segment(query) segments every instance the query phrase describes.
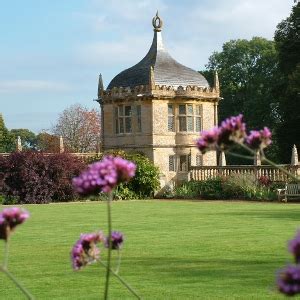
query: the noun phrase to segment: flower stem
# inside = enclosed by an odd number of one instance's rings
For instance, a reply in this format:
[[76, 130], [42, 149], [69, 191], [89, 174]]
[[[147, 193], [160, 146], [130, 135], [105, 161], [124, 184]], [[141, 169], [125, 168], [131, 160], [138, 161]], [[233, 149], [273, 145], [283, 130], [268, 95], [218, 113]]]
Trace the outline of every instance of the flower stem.
[[7, 240], [5, 242], [4, 255], [3, 268], [7, 269], [8, 262], [9, 246], [9, 238], [7, 238]]
[[0, 266], [0, 271], [1, 271], [9, 277], [15, 284], [23, 293], [27, 298], [27, 299], [34, 300], [34, 298], [25, 287], [23, 287], [21, 283], [4, 267], [2, 266]]
[[118, 253], [117, 266], [115, 271], [114, 271], [117, 275], [119, 273], [121, 262], [121, 253], [120, 249], [118, 249]]
[[116, 277], [130, 292], [138, 299], [142, 299], [134, 290], [127, 282], [126, 284], [126, 281], [115, 272], [111, 269], [108, 268], [108, 265], [107, 265], [101, 261], [99, 262]]
[[107, 259], [106, 278], [104, 295], [104, 299], [107, 300], [108, 298], [109, 283], [110, 275], [111, 269], [110, 271], [111, 261], [111, 252], [112, 244], [111, 235], [112, 227], [111, 208], [111, 204], [113, 197], [113, 191], [110, 191], [108, 197], [109, 195], [107, 202], [107, 207], [108, 225], [108, 255]]

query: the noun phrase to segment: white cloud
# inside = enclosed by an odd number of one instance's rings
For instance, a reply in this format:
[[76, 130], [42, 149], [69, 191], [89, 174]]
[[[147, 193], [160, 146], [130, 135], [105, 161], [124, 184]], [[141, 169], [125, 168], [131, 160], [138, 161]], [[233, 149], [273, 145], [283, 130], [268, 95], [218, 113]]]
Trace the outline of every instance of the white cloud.
[[90, 65], [97, 65], [108, 68], [124, 66], [128, 65], [129, 68], [132, 63], [136, 63], [146, 55], [147, 51], [151, 44], [152, 40], [151, 33], [149, 36], [136, 38], [132, 36], [123, 37], [121, 40], [106, 41], [102, 41], [91, 43], [84, 45], [80, 46], [77, 50], [77, 55], [81, 62]]
[[68, 91], [70, 90], [70, 86], [64, 83], [58, 82], [39, 80], [2, 80], [4, 81], [0, 81], [0, 93], [25, 93], [30, 92], [28, 93], [35, 92], [63, 92]]

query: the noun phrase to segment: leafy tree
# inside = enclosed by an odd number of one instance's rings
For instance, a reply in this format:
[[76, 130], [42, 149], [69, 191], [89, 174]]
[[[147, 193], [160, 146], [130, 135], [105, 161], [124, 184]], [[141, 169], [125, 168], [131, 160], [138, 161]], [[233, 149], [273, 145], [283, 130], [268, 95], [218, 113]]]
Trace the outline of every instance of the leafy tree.
[[35, 133], [27, 129], [13, 129], [11, 130], [10, 131], [10, 135], [16, 140], [18, 136], [20, 136], [22, 144], [23, 149], [35, 149], [36, 147], [37, 141]]
[[8, 129], [6, 128], [2, 114], [0, 114], [0, 153], [3, 153], [12, 151], [14, 147], [14, 143], [13, 139], [10, 134]]
[[[213, 77], [212, 75], [214, 70], [218, 70], [221, 89], [221, 95], [224, 99], [220, 101], [219, 110], [219, 119], [220, 121], [232, 115], [236, 115], [240, 113], [244, 115], [249, 129], [258, 129], [267, 126], [271, 128], [273, 132], [280, 120], [278, 110], [278, 101], [273, 93], [273, 87], [280, 82], [280, 77], [278, 74], [278, 59], [274, 42], [260, 37], [254, 37], [250, 40], [240, 39], [236, 40], [232, 40], [224, 44], [221, 52], [215, 52], [210, 56], [209, 61], [203, 74], [211, 81]], [[234, 163], [249, 163], [249, 161], [245, 161], [232, 158], [229, 162]], [[276, 153], [271, 153], [273, 159], [276, 158]]]
[[64, 110], [60, 115], [58, 119], [57, 124], [53, 127], [52, 131], [55, 135], [60, 136], [64, 138], [65, 145], [70, 148], [74, 152], [95, 152], [100, 142], [100, 127], [101, 121], [99, 112], [95, 109], [90, 110], [80, 105], [76, 104]]
[[297, 145], [298, 149], [300, 149], [300, 3], [297, 3], [292, 9], [290, 16], [278, 24], [274, 39], [275, 39], [276, 47], [278, 51], [279, 62], [279, 66], [282, 73], [282, 82], [276, 91], [279, 99], [279, 106], [282, 118], [278, 130], [278, 137], [280, 148], [281, 158], [283, 162], [289, 162], [293, 144]]
[[37, 145], [37, 149], [43, 152], [50, 153], [58, 153], [60, 150], [59, 141], [59, 137], [48, 133], [46, 132], [42, 132], [38, 134], [36, 140]]

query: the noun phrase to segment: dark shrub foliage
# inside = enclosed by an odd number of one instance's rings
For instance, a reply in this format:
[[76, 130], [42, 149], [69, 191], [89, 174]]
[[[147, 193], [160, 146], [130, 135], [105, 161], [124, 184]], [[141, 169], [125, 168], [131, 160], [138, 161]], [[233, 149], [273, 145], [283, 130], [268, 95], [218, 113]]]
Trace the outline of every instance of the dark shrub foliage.
[[84, 163], [75, 157], [68, 154], [56, 154], [49, 156], [42, 153], [31, 151], [15, 152], [0, 161], [0, 178], [2, 178], [2, 184], [0, 189], [5, 197], [5, 203], [11, 203], [10, 199], [19, 203], [48, 203], [52, 201], [65, 201], [74, 198], [74, 195], [71, 183], [71, 178], [77, 175], [85, 167]]
[[76, 198], [76, 194], [73, 188], [72, 183], [72, 178], [79, 175], [82, 170], [87, 167], [83, 161], [76, 157], [66, 153], [62, 154], [55, 154], [48, 157], [49, 164], [48, 173], [49, 179], [50, 177], [54, 185], [53, 189], [53, 193], [52, 200], [57, 202], [62, 201], [68, 201], [72, 200]]

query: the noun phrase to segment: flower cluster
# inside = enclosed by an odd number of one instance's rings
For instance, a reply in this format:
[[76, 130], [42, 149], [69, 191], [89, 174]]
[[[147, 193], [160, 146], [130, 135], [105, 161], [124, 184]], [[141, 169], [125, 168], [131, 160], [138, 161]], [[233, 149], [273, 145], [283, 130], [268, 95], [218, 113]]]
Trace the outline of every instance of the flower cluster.
[[294, 255], [295, 261], [298, 264], [300, 264], [300, 231], [298, 231], [298, 232], [294, 239], [289, 242], [289, 244], [288, 248], [290, 252], [290, 253]]
[[73, 248], [71, 253], [71, 257], [72, 263], [74, 270], [78, 270], [87, 265], [97, 261], [100, 257], [100, 250], [97, 246], [96, 244], [102, 241], [104, 241], [104, 236], [102, 232], [97, 233], [81, 234], [80, 238], [75, 244]]
[[263, 127], [265, 128], [259, 131], [250, 131], [250, 133], [246, 138], [246, 143], [250, 148], [255, 149], [263, 149], [270, 145], [272, 141], [271, 140], [272, 134], [268, 127]]
[[135, 174], [136, 169], [136, 165], [132, 162], [126, 160], [120, 157], [106, 156], [100, 161], [89, 165], [88, 169], [82, 173], [77, 177], [73, 179], [73, 184], [76, 190], [80, 194], [87, 195], [92, 194], [96, 194], [102, 191], [106, 193], [111, 191], [115, 186], [122, 182], [126, 182], [130, 180]]
[[[79, 239], [74, 245], [71, 252], [71, 257], [72, 265], [74, 270], [79, 270], [85, 266], [95, 262], [100, 259], [100, 250], [97, 245], [99, 243], [103, 243], [106, 248], [110, 248], [109, 247], [108, 237], [105, 237], [103, 233], [101, 232], [82, 234]], [[120, 249], [123, 243], [124, 239], [122, 232], [113, 231], [111, 235], [111, 242], [112, 246], [111, 249], [116, 250]]]
[[246, 124], [245, 124], [243, 119], [243, 115], [240, 114], [240, 115], [228, 118], [223, 121], [222, 122], [220, 127], [219, 128], [218, 141], [218, 145], [221, 149], [225, 149], [231, 146], [235, 143], [242, 143], [246, 135]]
[[244, 143], [250, 147], [257, 150], [262, 149], [268, 146], [271, 142], [271, 134], [270, 130], [265, 126], [263, 130], [257, 131], [251, 131], [247, 137], [246, 129], [246, 125], [243, 119], [243, 115], [239, 114], [241, 115], [231, 117], [223, 121], [220, 126], [207, 131], [203, 131], [200, 133], [200, 137], [197, 141], [198, 148], [203, 154], [210, 150], [225, 150], [231, 147], [235, 143], [239, 144]]
[[291, 296], [300, 293], [300, 231], [298, 231], [298, 232], [293, 240], [289, 241], [288, 249], [294, 257], [295, 259], [296, 265], [291, 265], [282, 270], [278, 273], [277, 282], [277, 286], [279, 291], [284, 294]]
[[286, 295], [291, 296], [300, 293], [300, 268], [297, 264], [297, 266], [293, 266], [291, 265], [280, 271], [278, 275], [277, 282], [278, 290], [282, 293]]
[[25, 220], [29, 218], [29, 213], [26, 211], [17, 207], [13, 207], [11, 208], [7, 208], [3, 210], [0, 214], [0, 239], [3, 239], [7, 241], [10, 235], [17, 225], [22, 224]]
[[[111, 249], [115, 250], [119, 250], [122, 246], [124, 239], [123, 235], [122, 233], [117, 231], [113, 231], [111, 234]], [[107, 237], [105, 243], [106, 248], [109, 248], [109, 237]]]

